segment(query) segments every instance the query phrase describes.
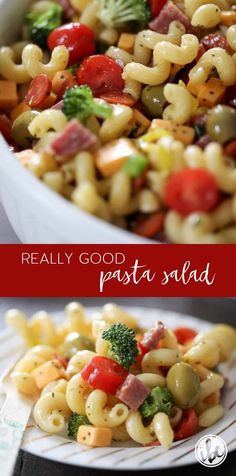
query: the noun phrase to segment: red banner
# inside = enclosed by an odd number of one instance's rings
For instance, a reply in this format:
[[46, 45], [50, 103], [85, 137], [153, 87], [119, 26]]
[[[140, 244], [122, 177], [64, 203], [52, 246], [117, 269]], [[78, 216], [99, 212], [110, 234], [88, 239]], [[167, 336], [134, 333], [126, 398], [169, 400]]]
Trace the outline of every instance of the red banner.
[[0, 297], [94, 297], [98, 296], [109, 297], [221, 297], [236, 296], [236, 245], [158, 245], [152, 245], [6, 245], [0, 246], [1, 278]]

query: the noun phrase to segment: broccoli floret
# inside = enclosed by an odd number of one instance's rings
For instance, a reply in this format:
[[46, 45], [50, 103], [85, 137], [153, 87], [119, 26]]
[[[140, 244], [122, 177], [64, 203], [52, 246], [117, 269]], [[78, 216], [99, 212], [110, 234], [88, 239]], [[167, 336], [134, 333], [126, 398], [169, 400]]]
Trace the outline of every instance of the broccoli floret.
[[171, 392], [166, 388], [162, 388], [157, 386], [153, 388], [148, 396], [141, 405], [139, 409], [145, 418], [152, 418], [155, 414], [159, 412], [163, 412], [169, 415], [173, 404], [173, 400]]
[[110, 343], [109, 355], [127, 370], [136, 362], [136, 358], [138, 354], [137, 342], [135, 338], [135, 331], [123, 324], [119, 323], [113, 325], [107, 330], [102, 332], [102, 339], [109, 341]]
[[115, 27], [115, 28], [124, 26], [130, 22], [136, 22], [140, 27], [145, 26], [148, 22], [150, 18], [150, 12], [148, 4], [145, 0], [100, 0], [100, 10], [98, 14], [100, 21], [109, 28]]
[[32, 41], [39, 46], [44, 49], [47, 47], [47, 39], [51, 32], [62, 24], [62, 18], [63, 10], [61, 6], [54, 3], [51, 3], [47, 11], [42, 12], [34, 11], [29, 12], [26, 16], [26, 21], [29, 28]]
[[78, 430], [81, 425], [92, 425], [91, 423], [86, 416], [75, 414], [77, 413], [73, 413], [70, 417], [68, 424], [68, 436], [73, 438], [76, 439], [77, 437]]
[[86, 84], [81, 86], [76, 86], [67, 89], [63, 98], [63, 104], [62, 111], [69, 119], [76, 118], [85, 124], [91, 113], [98, 117], [106, 119], [112, 114], [112, 110], [111, 106], [105, 103], [100, 103], [95, 101], [93, 97], [92, 90]]

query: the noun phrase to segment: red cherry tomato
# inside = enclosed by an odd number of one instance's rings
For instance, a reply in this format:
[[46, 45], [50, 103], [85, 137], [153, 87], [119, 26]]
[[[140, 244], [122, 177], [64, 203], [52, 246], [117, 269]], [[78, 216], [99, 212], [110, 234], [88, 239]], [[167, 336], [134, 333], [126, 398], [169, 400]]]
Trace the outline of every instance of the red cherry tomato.
[[138, 223], [136, 225], [133, 229], [133, 232], [139, 235], [147, 238], [151, 238], [152, 237], [161, 230], [164, 222], [164, 214], [159, 212], [155, 212], [157, 213], [153, 213], [150, 217], [144, 219]]
[[109, 358], [100, 356], [94, 356], [90, 361], [81, 373], [82, 378], [90, 385], [95, 388], [111, 394], [115, 394], [118, 388], [123, 382], [129, 373], [119, 364], [113, 360]]
[[181, 440], [187, 438], [191, 436], [196, 432], [198, 425], [198, 418], [194, 410], [192, 409], [186, 409], [184, 410], [183, 411], [183, 415], [181, 420], [177, 426], [176, 427], [174, 433], [174, 440], [176, 441]]
[[108, 92], [101, 95], [100, 98], [112, 104], [118, 104], [125, 105], [131, 107], [135, 106], [134, 105], [137, 101], [135, 98], [128, 94], [123, 93], [123, 92], [116, 91], [114, 92]]
[[10, 119], [4, 114], [0, 114], [0, 133], [2, 134], [6, 141], [10, 142], [12, 140], [11, 137], [11, 131], [12, 125]]
[[219, 34], [212, 33], [210, 34], [205, 36], [201, 41], [206, 51], [212, 48], [219, 47], [224, 49], [230, 52], [231, 50], [229, 45], [227, 41], [223, 36]]
[[179, 327], [174, 330], [175, 335], [179, 343], [183, 345], [188, 341], [193, 339], [197, 334], [198, 333], [194, 330], [190, 328], [184, 327]]
[[79, 85], [87, 84], [92, 89], [94, 96], [100, 96], [105, 93], [109, 91], [122, 91], [124, 86], [124, 82], [122, 76], [123, 71], [120, 65], [114, 60], [105, 55], [94, 55], [84, 60], [78, 69], [77, 76], [77, 80]]
[[34, 78], [31, 82], [28, 91], [25, 98], [25, 103], [31, 107], [32, 108], [41, 108], [43, 107], [45, 102], [51, 91], [52, 86], [52, 82], [51, 81], [46, 74], [41, 74]]
[[152, 15], [154, 18], [159, 15], [160, 12], [164, 6], [166, 4], [167, 0], [148, 0], [148, 4], [149, 3]]
[[95, 53], [96, 46], [95, 45], [95, 40], [93, 31], [88, 27], [80, 23], [70, 23], [57, 28], [49, 35], [47, 42], [50, 52], [57, 46], [63, 45], [67, 47], [70, 55], [69, 63], [70, 65], [78, 62], [86, 57]]
[[141, 364], [144, 356], [146, 353], [150, 351], [150, 349], [144, 345], [142, 343], [142, 339], [140, 339], [137, 343], [137, 345], [139, 353], [136, 361], [139, 368], [141, 368]]
[[203, 169], [186, 169], [175, 174], [168, 180], [165, 191], [165, 202], [168, 206], [184, 216], [196, 211], [208, 211], [215, 207], [219, 200], [219, 191], [214, 176], [209, 172]]

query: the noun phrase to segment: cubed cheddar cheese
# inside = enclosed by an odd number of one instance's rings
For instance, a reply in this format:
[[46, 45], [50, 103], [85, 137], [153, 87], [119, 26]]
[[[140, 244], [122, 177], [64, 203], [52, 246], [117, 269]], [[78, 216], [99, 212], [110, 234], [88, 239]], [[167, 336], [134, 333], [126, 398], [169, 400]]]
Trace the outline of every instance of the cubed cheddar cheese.
[[100, 148], [95, 154], [95, 162], [98, 169], [103, 176], [107, 177], [112, 175], [120, 169], [129, 156], [138, 152], [131, 140], [124, 138], [122, 138], [111, 142]]
[[43, 364], [34, 370], [31, 374], [35, 381], [38, 388], [41, 389], [43, 388], [50, 382], [64, 377], [64, 368], [60, 361], [56, 359], [55, 359], [48, 361]]
[[79, 428], [77, 436], [77, 441], [80, 443], [96, 447], [106, 447], [111, 445], [112, 439], [112, 431], [110, 428], [94, 427], [93, 427], [89, 425], [81, 425]]
[[137, 109], [135, 107], [133, 114], [133, 116], [131, 124], [131, 130], [133, 130], [133, 135], [134, 137], [138, 137], [146, 132], [149, 127], [150, 127], [151, 123], [151, 121], [143, 114]]
[[17, 84], [13, 81], [9, 81], [1, 80], [0, 83], [0, 110], [10, 110], [16, 107], [18, 100], [17, 88]]
[[224, 97], [226, 89], [226, 87], [224, 86], [219, 78], [210, 78], [200, 89], [197, 98], [199, 106], [202, 107], [208, 107], [210, 108], [214, 106], [219, 103], [221, 103]]
[[188, 145], [192, 144], [194, 138], [195, 132], [193, 128], [188, 126], [180, 125], [175, 124], [170, 121], [166, 120], [158, 119], [153, 119], [151, 126], [149, 130], [160, 129], [158, 128], [163, 129], [169, 132], [174, 138], [174, 139], [178, 140], [182, 142], [186, 145]]
[[230, 10], [228, 11], [222, 11], [221, 14], [221, 24], [228, 27], [232, 25], [236, 24], [236, 11]]
[[13, 122], [14, 121], [18, 118], [17, 117], [26, 112], [31, 110], [29, 106], [23, 101], [22, 102], [18, 104], [15, 108], [11, 110], [10, 115], [10, 116]]
[[134, 46], [135, 40], [136, 35], [129, 33], [121, 33], [118, 43], [118, 48], [120, 48], [128, 52], [129, 53], [133, 53]]
[[179, 64], [172, 63], [170, 72], [170, 76], [169, 81], [172, 80], [174, 80], [177, 74], [183, 67], [182, 65], [177, 65]]
[[187, 89], [190, 93], [191, 94], [196, 97], [198, 97], [198, 95], [203, 85], [201, 84], [195, 84], [190, 81], [189, 81], [187, 85]]

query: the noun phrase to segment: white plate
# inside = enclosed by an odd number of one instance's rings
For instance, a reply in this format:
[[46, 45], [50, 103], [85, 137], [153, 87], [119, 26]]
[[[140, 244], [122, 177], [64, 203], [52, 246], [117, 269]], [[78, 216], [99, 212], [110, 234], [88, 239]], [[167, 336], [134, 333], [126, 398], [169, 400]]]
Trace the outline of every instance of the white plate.
[[[196, 442], [203, 436], [207, 434], [220, 435], [226, 443], [229, 451], [236, 449], [236, 439], [235, 435], [236, 425], [235, 413], [236, 399], [236, 358], [224, 366], [224, 374], [228, 376], [229, 382], [224, 392], [223, 403], [226, 410], [225, 415], [218, 423], [211, 427], [186, 440], [175, 443], [172, 448], [168, 451], [160, 447], [142, 447], [132, 443], [128, 444], [115, 443], [109, 448], [94, 448], [80, 445], [64, 436], [47, 434], [38, 429], [31, 419], [25, 433], [22, 448], [28, 452], [41, 457], [68, 464], [93, 468], [120, 470], [142, 470], [157, 469], [197, 463], [194, 450]], [[183, 326], [189, 326], [202, 333], [213, 324], [186, 315], [154, 309], [138, 308], [127, 308], [131, 313], [135, 315], [141, 324], [147, 327], [153, 324], [157, 318], [163, 321], [169, 327]], [[21, 346], [20, 339], [10, 330], [5, 330], [0, 333], [0, 374]], [[58, 313], [54, 315], [57, 321], [62, 320], [64, 313]], [[90, 307], [88, 314], [96, 309]]]

